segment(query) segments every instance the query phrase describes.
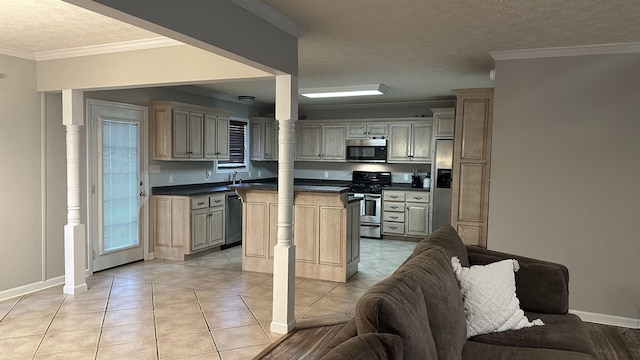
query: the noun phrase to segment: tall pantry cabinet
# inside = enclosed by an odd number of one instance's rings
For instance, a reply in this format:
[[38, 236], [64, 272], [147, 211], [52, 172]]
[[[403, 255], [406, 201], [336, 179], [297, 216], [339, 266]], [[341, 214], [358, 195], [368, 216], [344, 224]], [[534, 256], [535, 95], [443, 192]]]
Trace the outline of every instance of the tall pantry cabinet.
[[488, 206], [493, 104], [493, 87], [482, 89], [472, 89], [454, 90], [457, 100], [454, 131], [454, 149], [453, 154], [452, 185], [451, 224], [458, 232], [465, 244], [486, 247], [487, 239]]

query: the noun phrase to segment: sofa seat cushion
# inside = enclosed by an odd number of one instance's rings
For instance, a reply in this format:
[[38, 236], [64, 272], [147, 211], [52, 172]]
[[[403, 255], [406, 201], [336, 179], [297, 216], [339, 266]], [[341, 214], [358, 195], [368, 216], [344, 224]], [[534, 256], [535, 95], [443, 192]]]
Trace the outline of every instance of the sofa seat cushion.
[[389, 359], [398, 360], [403, 360], [402, 340], [399, 336], [391, 334], [377, 333], [369, 333], [353, 337], [341, 344], [322, 357], [322, 360], [385, 360]]
[[468, 267], [469, 265], [467, 248], [458, 234], [451, 225], [445, 225], [432, 232], [429, 236], [418, 243], [409, 259], [435, 246], [443, 249], [447, 253], [449, 258], [456, 256], [460, 259], [462, 266]]
[[539, 348], [520, 347], [488, 344], [469, 340], [465, 346], [462, 357], [463, 360], [542, 360], [596, 360], [597, 358], [585, 353], [562, 350]]
[[369, 333], [388, 333], [398, 335], [403, 339], [403, 358], [408, 359], [437, 359], [436, 350], [431, 330], [429, 326], [429, 319], [424, 297], [421, 290], [419, 274], [408, 273], [400, 275], [394, 274], [371, 287], [357, 302], [355, 316], [358, 335]]
[[466, 346], [471, 342], [475, 342], [500, 346], [504, 346], [528, 348], [551, 349], [561, 350], [585, 354], [595, 357], [595, 352], [591, 338], [585, 325], [579, 317], [573, 314], [566, 314], [562, 315], [554, 314], [545, 314], [526, 312], [525, 315], [529, 318], [539, 318], [546, 324], [543, 326], [537, 326], [526, 328], [476, 336], [469, 339]]

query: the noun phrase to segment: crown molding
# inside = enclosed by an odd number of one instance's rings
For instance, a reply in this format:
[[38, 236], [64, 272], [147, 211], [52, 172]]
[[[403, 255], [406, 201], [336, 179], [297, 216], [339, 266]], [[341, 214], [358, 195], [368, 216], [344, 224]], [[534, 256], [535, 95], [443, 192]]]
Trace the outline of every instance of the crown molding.
[[530, 49], [516, 50], [494, 51], [489, 53], [494, 60], [507, 60], [524, 59], [567, 56], [601, 55], [605, 54], [632, 53], [640, 52], [640, 43], [637, 42], [633, 43], [624, 43], [602, 44], [576, 46]]
[[173, 46], [182, 45], [184, 43], [165, 37], [152, 38], [120, 42], [107, 44], [95, 45], [74, 48], [39, 52], [35, 53], [35, 59], [38, 61], [59, 59], [104, 54], [140, 50]]
[[6, 46], [0, 45], [0, 54], [16, 57], [28, 60], [36, 60], [35, 54], [32, 52], [26, 50], [14, 48]]
[[255, 0], [230, 0], [235, 4], [249, 11], [282, 30], [298, 38], [304, 33], [304, 30], [292, 20], [276, 10], [261, 1]]

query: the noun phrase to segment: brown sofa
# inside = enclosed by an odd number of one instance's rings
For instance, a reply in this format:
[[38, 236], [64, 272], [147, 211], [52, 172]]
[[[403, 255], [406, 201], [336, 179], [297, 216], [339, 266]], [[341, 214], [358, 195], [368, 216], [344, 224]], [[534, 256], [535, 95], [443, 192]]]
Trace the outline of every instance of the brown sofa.
[[[594, 348], [585, 325], [577, 316], [568, 313], [568, 269], [562, 265], [473, 247], [465, 246], [455, 230], [450, 225], [439, 229], [418, 243], [412, 255], [389, 277], [370, 288], [357, 303], [355, 316], [329, 346], [323, 360], [369, 359], [470, 359], [474, 360], [521, 359], [560, 359], [565, 360], [596, 359]], [[451, 256], [457, 256], [463, 266], [492, 263], [499, 260], [516, 258], [521, 268], [516, 274], [516, 293], [520, 301], [520, 305], [529, 319], [541, 319], [546, 325], [475, 336], [466, 340], [466, 326], [462, 300], [458, 283], [451, 265]]]

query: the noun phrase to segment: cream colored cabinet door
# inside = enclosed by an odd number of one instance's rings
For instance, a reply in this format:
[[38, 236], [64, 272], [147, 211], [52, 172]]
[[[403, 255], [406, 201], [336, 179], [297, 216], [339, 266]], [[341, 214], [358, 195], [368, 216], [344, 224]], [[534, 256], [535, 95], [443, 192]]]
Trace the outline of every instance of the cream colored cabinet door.
[[418, 123], [396, 124], [389, 125], [389, 134], [388, 153], [387, 160], [391, 163], [429, 162], [431, 159], [431, 142], [433, 126], [431, 122], [422, 122]]
[[432, 132], [433, 126], [429, 123], [420, 123], [418, 124], [412, 124], [411, 135], [411, 149], [409, 157], [410, 161], [415, 162], [431, 162], [431, 150]]
[[180, 196], [161, 196], [156, 195], [152, 197], [153, 205], [153, 234], [155, 241], [155, 248], [154, 250], [156, 258], [160, 259], [183, 260], [183, 254], [189, 251], [190, 231], [190, 205], [188, 197]]
[[275, 119], [251, 118], [250, 121], [250, 159], [257, 161], [270, 161], [277, 160], [277, 127]]
[[367, 136], [370, 138], [385, 138], [389, 135], [387, 135], [388, 131], [388, 125], [386, 124], [369, 124], [367, 127]]
[[297, 160], [306, 161], [318, 161], [322, 159], [322, 127], [319, 125], [298, 125], [298, 139], [296, 157]]
[[209, 214], [209, 208], [204, 209], [192, 210], [191, 215], [191, 242], [190, 251], [192, 252], [200, 250], [205, 248], [209, 246], [208, 232]]
[[278, 144], [278, 138], [277, 125], [275, 119], [274, 121], [266, 122], [264, 130], [264, 156], [265, 160], [277, 160]]
[[425, 236], [429, 234], [429, 203], [406, 203], [405, 222], [405, 231], [407, 235], [414, 235]]
[[361, 123], [363, 124], [355, 124], [347, 125], [346, 128], [346, 137], [349, 138], [367, 138], [367, 124]]
[[209, 213], [209, 246], [218, 246], [224, 244], [225, 238], [225, 233], [224, 229], [225, 223], [224, 219], [225, 215], [224, 208], [223, 206], [218, 206], [214, 207], [211, 207]]
[[439, 138], [453, 138], [454, 134], [455, 110], [454, 108], [435, 108], [431, 110], [433, 114], [434, 137]]
[[388, 128], [387, 124], [373, 124], [359, 123], [357, 124], [350, 124], [346, 126], [346, 138], [386, 138], [387, 136]]
[[408, 162], [409, 158], [411, 142], [411, 124], [391, 124], [389, 127], [389, 138], [387, 150], [387, 158], [388, 162]]
[[346, 149], [345, 126], [322, 126], [323, 137], [323, 143], [322, 160], [336, 161], [337, 160], [346, 160]]
[[225, 116], [218, 116], [207, 114], [204, 117], [204, 158], [219, 160], [229, 160], [229, 118]]
[[264, 122], [258, 122], [252, 119], [251, 118], [249, 127], [250, 131], [250, 160], [255, 160], [259, 161], [264, 160], [264, 139], [265, 135]]
[[489, 188], [493, 101], [493, 88], [486, 89], [467, 89], [454, 91], [457, 97], [457, 104], [455, 122], [455, 138], [453, 151], [451, 224], [457, 231], [464, 243], [468, 245], [487, 246], [487, 235]]
[[173, 158], [202, 158], [203, 154], [203, 114], [190, 112], [178, 109], [173, 109]]
[[175, 109], [173, 111], [172, 125], [173, 129], [172, 135], [173, 133], [172, 145], [173, 151], [172, 158], [189, 158], [189, 112]]

